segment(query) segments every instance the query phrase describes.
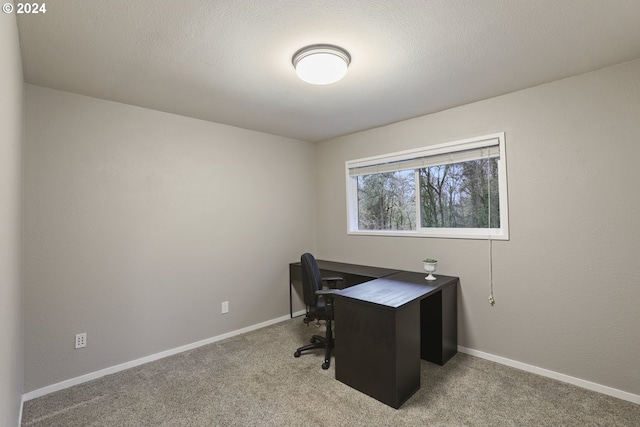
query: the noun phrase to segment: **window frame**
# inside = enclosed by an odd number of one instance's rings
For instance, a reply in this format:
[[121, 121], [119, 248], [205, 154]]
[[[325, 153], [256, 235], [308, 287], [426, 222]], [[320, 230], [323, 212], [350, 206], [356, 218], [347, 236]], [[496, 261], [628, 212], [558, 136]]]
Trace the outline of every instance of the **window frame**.
[[[509, 240], [508, 203], [505, 137], [504, 131], [487, 135], [418, 148], [359, 159], [345, 161], [347, 208], [347, 235], [360, 235], [445, 238], [476, 239]], [[416, 181], [416, 230], [358, 230], [358, 208], [357, 175], [352, 176], [351, 171], [360, 168], [368, 168], [418, 159], [457, 153], [470, 150], [487, 148], [497, 146], [499, 150], [498, 165], [498, 181], [500, 204], [500, 228], [447, 228], [433, 227], [425, 228], [421, 227], [419, 186], [417, 169], [415, 169]]]

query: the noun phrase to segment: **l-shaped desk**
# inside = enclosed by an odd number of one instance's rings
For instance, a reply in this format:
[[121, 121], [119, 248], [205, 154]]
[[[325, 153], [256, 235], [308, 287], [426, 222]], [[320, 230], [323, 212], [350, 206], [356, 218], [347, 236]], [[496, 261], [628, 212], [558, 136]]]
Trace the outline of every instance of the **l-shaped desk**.
[[[436, 281], [425, 281], [425, 274], [405, 271], [317, 260], [322, 276], [343, 276], [342, 291], [335, 296], [334, 315], [337, 333], [335, 339], [334, 362], [336, 379], [384, 403], [397, 409], [420, 388], [420, 358], [443, 366], [457, 351], [457, 277], [438, 275]], [[301, 281], [301, 263], [290, 263], [290, 293]]]

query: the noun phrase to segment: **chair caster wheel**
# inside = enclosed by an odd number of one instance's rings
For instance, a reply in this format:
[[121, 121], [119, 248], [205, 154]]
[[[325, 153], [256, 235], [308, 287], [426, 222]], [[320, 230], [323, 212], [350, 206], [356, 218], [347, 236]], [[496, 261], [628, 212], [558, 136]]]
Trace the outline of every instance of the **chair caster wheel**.
[[322, 365], [322, 369], [325, 370], [327, 370], [329, 368], [330, 364], [329, 362], [324, 362]]
[[298, 358], [299, 357], [301, 356], [301, 352], [300, 351], [296, 351], [295, 353], [294, 351], [294, 357]]

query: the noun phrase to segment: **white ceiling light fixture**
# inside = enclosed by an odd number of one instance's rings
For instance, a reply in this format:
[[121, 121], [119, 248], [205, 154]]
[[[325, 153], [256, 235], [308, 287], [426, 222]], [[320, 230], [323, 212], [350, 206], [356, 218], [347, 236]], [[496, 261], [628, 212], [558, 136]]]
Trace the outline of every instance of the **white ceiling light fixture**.
[[351, 58], [347, 51], [339, 47], [331, 45], [312, 45], [303, 48], [297, 51], [292, 58], [292, 62], [298, 76], [302, 80], [308, 83], [318, 85], [324, 85], [336, 82], [343, 78], [346, 74]]

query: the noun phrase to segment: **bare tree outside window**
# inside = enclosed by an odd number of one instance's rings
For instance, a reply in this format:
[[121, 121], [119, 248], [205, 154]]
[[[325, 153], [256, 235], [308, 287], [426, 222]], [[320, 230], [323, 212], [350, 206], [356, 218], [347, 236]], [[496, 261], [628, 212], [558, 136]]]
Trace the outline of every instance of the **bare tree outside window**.
[[399, 171], [359, 176], [357, 183], [359, 229], [368, 230], [415, 230], [416, 226], [415, 191], [415, 171]]
[[[419, 169], [419, 181], [421, 201], [421, 227], [470, 228], [500, 228], [500, 209], [499, 196], [497, 158], [491, 158], [437, 166]], [[489, 205], [491, 205], [491, 216], [489, 212]], [[492, 222], [489, 227], [489, 215]]]

